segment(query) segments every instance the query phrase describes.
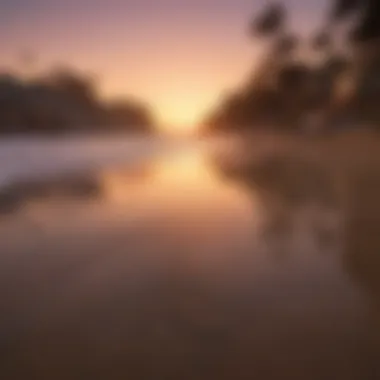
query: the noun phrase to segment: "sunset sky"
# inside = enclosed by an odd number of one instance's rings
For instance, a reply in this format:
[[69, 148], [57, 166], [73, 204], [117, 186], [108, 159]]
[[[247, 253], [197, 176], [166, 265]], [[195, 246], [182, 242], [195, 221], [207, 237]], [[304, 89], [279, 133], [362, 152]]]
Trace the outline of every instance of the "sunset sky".
[[[0, 0], [0, 61], [4, 68], [21, 66], [21, 58], [27, 51], [36, 55], [35, 70], [43, 70], [58, 64], [66, 64], [99, 75], [102, 94], [107, 97], [132, 96], [149, 103], [161, 124], [168, 125], [188, 126], [194, 124], [227, 90], [235, 88], [253, 68], [259, 49], [246, 36], [247, 23], [254, 12], [262, 8], [267, 0], [59, 0]], [[318, 22], [328, 0], [288, 0], [284, 3], [293, 7], [299, 28], [309, 29]]]

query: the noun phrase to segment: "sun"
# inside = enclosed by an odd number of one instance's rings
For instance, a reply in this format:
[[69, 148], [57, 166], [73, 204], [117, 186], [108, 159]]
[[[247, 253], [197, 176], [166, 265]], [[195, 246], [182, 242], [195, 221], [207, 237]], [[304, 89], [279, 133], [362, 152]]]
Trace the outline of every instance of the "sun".
[[169, 102], [160, 104], [157, 111], [156, 119], [158, 120], [159, 130], [165, 133], [182, 134], [196, 134], [199, 130], [201, 121], [207, 111], [207, 105], [197, 102], [188, 100], [186, 101], [182, 101], [174, 98]]
[[159, 127], [160, 130], [164, 132], [179, 133], [187, 133], [185, 134], [196, 132], [198, 124], [198, 116], [195, 111], [186, 105], [179, 107], [178, 104], [165, 108], [160, 108], [160, 112], [157, 116]]

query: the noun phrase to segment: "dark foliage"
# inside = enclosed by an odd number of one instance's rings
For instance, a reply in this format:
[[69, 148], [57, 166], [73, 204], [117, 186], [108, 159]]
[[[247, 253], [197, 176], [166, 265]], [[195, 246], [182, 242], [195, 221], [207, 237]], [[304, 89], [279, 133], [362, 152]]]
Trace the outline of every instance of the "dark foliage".
[[92, 80], [82, 74], [69, 70], [61, 70], [31, 81], [26, 81], [14, 75], [3, 73], [0, 77], [0, 133], [59, 133], [75, 131], [112, 131], [116, 130], [135, 131], [151, 131], [152, 121], [148, 109], [138, 103], [130, 101], [120, 101], [108, 104], [100, 100], [97, 95], [95, 86]]
[[273, 3], [268, 5], [266, 9], [258, 17], [253, 20], [251, 27], [253, 33], [261, 35], [269, 35], [273, 33], [277, 32], [283, 27], [286, 16], [286, 9], [282, 4], [278, 3]]
[[351, 37], [353, 41], [361, 42], [375, 39], [380, 37], [380, 4], [379, 0], [335, 0], [332, 12], [332, 17], [333, 21], [338, 21], [356, 13], [359, 13], [359, 22], [354, 28], [351, 34]]
[[[210, 130], [232, 130], [273, 128], [277, 130], [291, 130], [310, 129], [315, 130], [336, 128], [344, 126], [371, 124], [375, 126], [380, 124], [380, 114], [378, 108], [378, 101], [380, 94], [380, 49], [378, 37], [380, 37], [380, 0], [334, 0], [332, 10], [324, 22], [325, 30], [316, 33], [311, 42], [313, 50], [319, 53], [317, 63], [296, 57], [298, 46], [302, 44], [302, 39], [289, 33], [287, 15], [287, 9], [276, 3], [270, 4], [253, 22], [256, 37], [266, 38], [267, 52], [256, 73], [247, 82], [242, 89], [224, 101], [218, 109], [206, 119], [206, 124]], [[334, 35], [336, 28], [346, 17], [355, 15], [358, 21], [351, 32], [351, 38], [344, 38], [344, 46], [337, 46], [338, 36]]]

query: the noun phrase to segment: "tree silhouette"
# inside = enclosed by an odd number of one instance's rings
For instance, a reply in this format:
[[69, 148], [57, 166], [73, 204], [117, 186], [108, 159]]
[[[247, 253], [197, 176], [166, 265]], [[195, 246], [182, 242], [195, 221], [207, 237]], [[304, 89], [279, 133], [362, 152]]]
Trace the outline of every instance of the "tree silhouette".
[[253, 35], [257, 35], [261, 37], [266, 36], [270, 37], [279, 33], [282, 31], [285, 25], [286, 17], [286, 9], [281, 3], [273, 2], [268, 5], [258, 17], [255, 17], [251, 23], [251, 31]]
[[59, 133], [71, 131], [106, 131], [110, 132], [115, 130], [139, 132], [151, 132], [153, 124], [149, 109], [137, 101], [121, 100], [110, 102], [105, 102], [99, 99], [94, 81], [86, 75], [67, 68], [57, 70], [32, 80], [28, 80], [9, 74], [0, 75], [0, 133]]
[[[314, 114], [323, 115], [318, 118], [321, 127], [325, 128], [340, 124], [339, 120], [350, 120], [358, 125], [368, 121], [378, 123], [380, 116], [375, 100], [380, 94], [380, 52], [378, 40], [380, 36], [380, 0], [333, 0], [329, 11], [325, 18], [322, 31], [317, 31], [311, 41], [306, 41], [299, 36], [290, 33], [288, 22], [288, 9], [280, 2], [270, 2], [250, 23], [251, 37], [265, 42], [264, 54], [254, 74], [249, 79], [241, 91], [236, 92], [219, 107], [215, 113], [208, 118], [214, 129], [218, 129], [218, 122], [224, 128], [236, 129], [247, 128], [264, 128], [269, 124], [278, 129], [291, 129], [295, 130], [306, 125], [304, 121]], [[300, 60], [300, 56], [296, 54], [305, 41], [319, 57], [318, 61]], [[342, 41], [337, 31], [347, 30], [338, 28], [348, 19], [353, 26]]]
[[380, 37], [380, 2], [377, 0], [335, 0], [333, 4], [331, 15], [331, 19], [333, 23], [338, 23], [350, 16], [355, 15], [359, 16], [359, 20], [354, 27], [351, 34], [351, 38], [353, 42], [366, 42]]

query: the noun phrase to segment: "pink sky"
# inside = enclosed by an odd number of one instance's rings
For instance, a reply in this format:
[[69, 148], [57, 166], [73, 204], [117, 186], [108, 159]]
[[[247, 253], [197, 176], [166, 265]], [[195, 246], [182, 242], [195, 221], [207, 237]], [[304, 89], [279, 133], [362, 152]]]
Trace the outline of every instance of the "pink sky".
[[[202, 1], [178, 0], [137, 0], [133, 1], [99, 0], [68, 0], [64, 3], [53, 0], [7, 0], [4, 4], [0, 1], [0, 43], [2, 47], [0, 58], [4, 65], [20, 64], [20, 56], [23, 51], [33, 51], [38, 58], [35, 68], [43, 69], [59, 64], [68, 64], [99, 75], [102, 94], [107, 97], [132, 96], [148, 102], [162, 124], [192, 125], [211, 107], [216, 104], [222, 94], [238, 85], [253, 68], [259, 51], [258, 44], [246, 37], [246, 27], [251, 15], [265, 4], [266, 0], [206, 0]], [[302, 28], [309, 28], [316, 23], [327, 0], [287, 0], [296, 12], [298, 25]]]

